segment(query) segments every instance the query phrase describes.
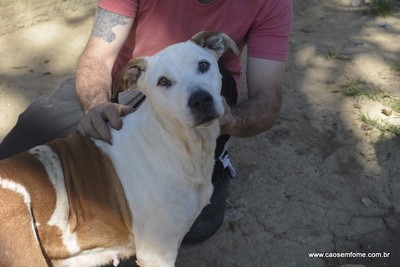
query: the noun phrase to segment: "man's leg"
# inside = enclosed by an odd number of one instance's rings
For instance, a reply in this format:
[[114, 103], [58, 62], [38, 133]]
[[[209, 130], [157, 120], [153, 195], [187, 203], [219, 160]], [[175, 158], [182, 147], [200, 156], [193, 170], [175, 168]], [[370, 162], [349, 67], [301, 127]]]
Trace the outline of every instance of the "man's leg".
[[4, 139], [0, 145], [0, 159], [6, 158], [27, 150], [38, 145], [46, 143], [58, 137], [64, 137], [70, 133], [77, 130], [77, 126], [83, 114], [81, 107], [75, 93], [74, 84], [74, 79], [67, 79], [60, 84], [50, 95], [38, 98], [20, 115], [16, 124], [10, 132]]
[[[205, 207], [194, 223], [190, 230], [186, 235], [183, 242], [187, 244], [200, 242], [205, 240], [212, 236], [221, 226], [223, 222], [231, 175], [227, 164], [230, 164], [226, 145], [230, 138], [230, 135], [222, 135], [217, 140], [217, 146], [215, 152], [215, 164], [212, 179], [214, 190], [210, 200], [210, 204]], [[223, 77], [222, 82], [221, 94], [224, 96], [229, 106], [234, 106], [237, 102], [238, 96], [236, 82], [230, 73], [220, 65], [220, 71]]]
[[[0, 160], [14, 155], [39, 145], [49, 142], [54, 139], [65, 137], [72, 132], [77, 131], [79, 122], [84, 113], [81, 107], [75, 91], [75, 80], [73, 78], [63, 81], [50, 95], [40, 97], [33, 102], [19, 117], [15, 126], [0, 144]], [[119, 101], [121, 104], [130, 105], [136, 108], [143, 95], [136, 91], [128, 91], [120, 94]]]

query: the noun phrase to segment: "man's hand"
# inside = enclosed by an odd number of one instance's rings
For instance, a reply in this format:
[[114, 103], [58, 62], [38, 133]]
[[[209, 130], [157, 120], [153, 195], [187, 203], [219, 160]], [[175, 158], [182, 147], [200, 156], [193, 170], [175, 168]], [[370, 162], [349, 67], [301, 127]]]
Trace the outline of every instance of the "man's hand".
[[79, 124], [79, 132], [84, 135], [88, 135], [96, 139], [101, 139], [111, 144], [112, 144], [111, 135], [109, 125], [114, 129], [118, 130], [122, 128], [122, 122], [121, 117], [122, 117], [134, 111], [132, 107], [115, 103], [105, 102], [100, 104], [89, 110], [87, 114], [81, 120]]

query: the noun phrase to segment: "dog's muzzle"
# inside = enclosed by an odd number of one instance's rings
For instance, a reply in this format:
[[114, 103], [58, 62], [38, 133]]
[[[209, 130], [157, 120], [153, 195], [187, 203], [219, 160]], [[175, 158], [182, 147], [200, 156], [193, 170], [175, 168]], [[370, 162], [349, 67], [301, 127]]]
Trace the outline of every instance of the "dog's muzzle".
[[215, 108], [213, 96], [205, 90], [197, 90], [189, 96], [188, 105], [191, 111], [196, 126], [208, 123], [214, 120], [220, 116]]

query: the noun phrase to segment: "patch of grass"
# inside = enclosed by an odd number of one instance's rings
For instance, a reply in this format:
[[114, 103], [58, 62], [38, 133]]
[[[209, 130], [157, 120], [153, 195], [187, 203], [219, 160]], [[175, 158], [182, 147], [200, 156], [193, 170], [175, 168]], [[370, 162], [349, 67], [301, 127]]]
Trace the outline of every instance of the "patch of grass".
[[325, 57], [327, 61], [341, 60], [342, 61], [350, 61], [351, 59], [351, 57], [347, 55], [340, 53], [342, 52], [337, 52], [328, 48]]
[[392, 68], [394, 71], [400, 72], [400, 62], [398, 62], [394, 64]]
[[372, 128], [377, 129], [380, 133], [381, 139], [385, 133], [391, 133], [396, 135], [400, 135], [400, 125], [391, 123], [390, 124], [389, 120], [395, 118], [399, 118], [399, 116], [395, 116], [391, 115], [393, 111], [400, 114], [400, 97], [395, 97], [390, 95], [382, 90], [369, 86], [364, 82], [358, 79], [350, 78], [348, 77], [346, 81], [342, 84], [334, 88], [331, 92], [339, 92], [346, 96], [355, 97], [366, 97], [371, 100], [382, 103], [382, 104], [389, 109], [383, 109], [382, 113], [389, 117], [387, 120], [379, 119], [375, 119], [371, 118], [368, 114], [361, 113], [359, 119], [367, 126], [366, 129]]
[[368, 87], [365, 83], [360, 80], [351, 78], [347, 78], [347, 79], [344, 84], [339, 85], [339, 87], [336, 92], [340, 92], [347, 96], [355, 97], [360, 96], [365, 96], [370, 99], [375, 100], [376, 100], [381, 97], [382, 93], [380, 90], [373, 88]]
[[395, 97], [388, 94], [384, 92], [382, 92], [381, 95], [381, 97], [376, 100], [380, 102], [383, 104], [383, 105], [391, 109], [397, 113], [400, 113], [400, 97]]
[[374, 101], [380, 102], [380, 103], [398, 113], [400, 113], [400, 98], [392, 96], [385, 92], [379, 89], [369, 86], [364, 82], [360, 80], [352, 78], [348, 78], [345, 82], [332, 90], [330, 91], [335, 93], [340, 92], [346, 96], [355, 97], [359, 97], [364, 96]]
[[368, 114], [362, 113], [361, 113], [359, 117], [360, 121], [378, 130], [380, 133], [381, 138], [387, 133], [391, 133], [396, 135], [400, 135], [400, 125], [393, 124], [389, 122], [386, 120], [379, 119], [375, 119], [371, 118]]
[[329, 49], [327, 53], [326, 57], [328, 61], [335, 60], [337, 58], [337, 54], [333, 51]]
[[371, 5], [371, 13], [376, 14], [381, 16], [385, 16], [393, 14], [395, 11], [397, 0], [374, 0]]
[[398, 113], [400, 113], [400, 99], [388, 96], [389, 97], [386, 97], [384, 101], [382, 101], [384, 105], [390, 108], [394, 111]]

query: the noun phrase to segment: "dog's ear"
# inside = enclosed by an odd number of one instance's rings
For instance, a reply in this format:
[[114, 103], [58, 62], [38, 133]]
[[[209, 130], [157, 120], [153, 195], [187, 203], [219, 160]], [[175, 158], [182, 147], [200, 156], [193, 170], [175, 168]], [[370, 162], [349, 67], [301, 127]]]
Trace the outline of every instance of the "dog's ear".
[[193, 36], [190, 40], [201, 46], [214, 52], [217, 59], [229, 49], [231, 49], [235, 55], [239, 55], [240, 53], [238, 48], [235, 42], [229, 36], [224, 33], [220, 32], [202, 31]]
[[140, 58], [136, 58], [129, 61], [123, 74], [123, 80], [124, 86], [128, 89], [136, 89], [137, 87], [137, 82], [139, 78], [146, 69], [147, 65], [147, 61], [146, 58], [142, 57]]
[[137, 82], [142, 73], [146, 70], [147, 62], [146, 58], [141, 57], [139, 58], [131, 59], [127, 64], [118, 74], [113, 85], [111, 100], [114, 102], [116, 102], [118, 98], [118, 93], [130, 89], [137, 89]]

